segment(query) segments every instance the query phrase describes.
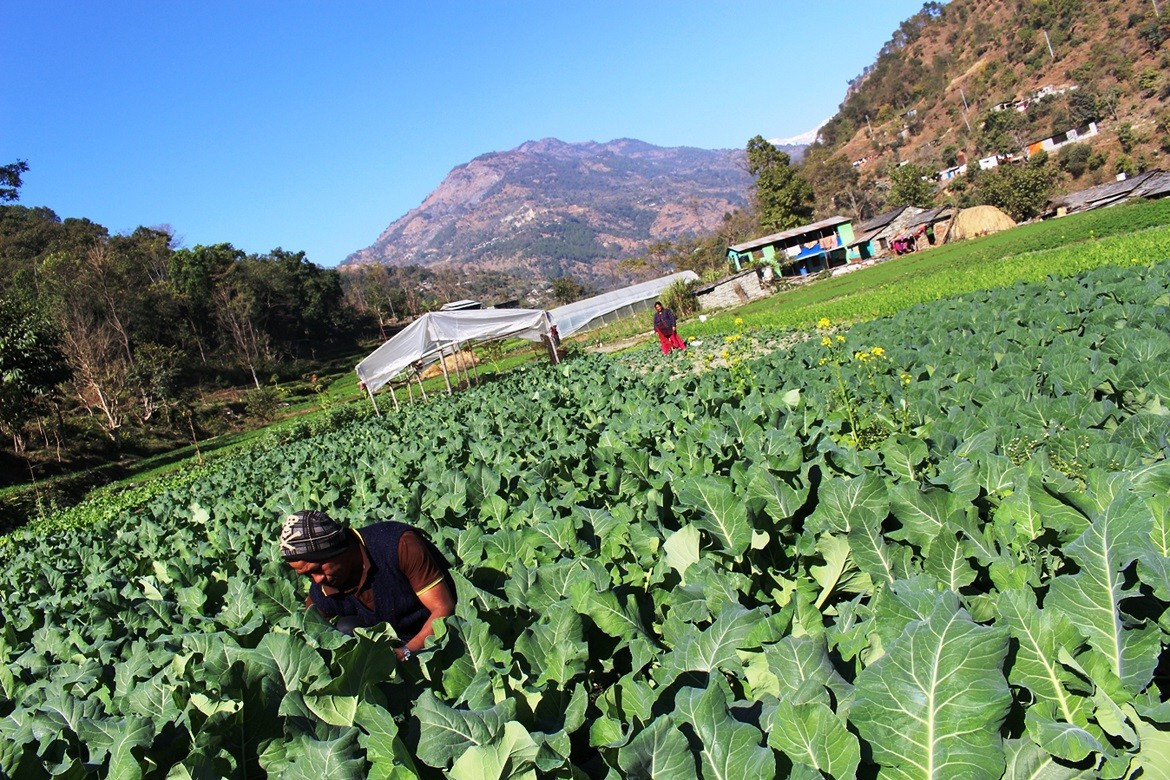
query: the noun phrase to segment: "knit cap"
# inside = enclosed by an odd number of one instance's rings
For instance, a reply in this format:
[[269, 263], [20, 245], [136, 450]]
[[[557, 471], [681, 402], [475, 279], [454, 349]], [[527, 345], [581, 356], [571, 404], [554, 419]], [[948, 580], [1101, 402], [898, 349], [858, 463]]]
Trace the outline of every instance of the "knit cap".
[[280, 545], [282, 558], [286, 561], [299, 561], [318, 562], [332, 558], [344, 552], [349, 547], [351, 540], [347, 530], [323, 512], [314, 510], [303, 510], [286, 516], [281, 532]]

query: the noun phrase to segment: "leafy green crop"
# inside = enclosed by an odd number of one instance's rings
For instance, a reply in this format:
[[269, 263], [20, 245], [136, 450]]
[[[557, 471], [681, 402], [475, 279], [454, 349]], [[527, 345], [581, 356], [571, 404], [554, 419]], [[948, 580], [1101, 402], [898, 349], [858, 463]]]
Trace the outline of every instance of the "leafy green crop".
[[[520, 370], [483, 387], [326, 431], [303, 431], [211, 465], [128, 512], [47, 533], [17, 532], [0, 551], [13, 584], [0, 598], [0, 771], [7, 776], [230, 777], [705, 777], [1157, 777], [1170, 763], [1167, 663], [1170, 580], [1170, 262], [1115, 267], [949, 298], [804, 341], [751, 362], [748, 370], [715, 369], [677, 377], [648, 349], [631, 364], [596, 356]], [[399, 518], [422, 525], [454, 563], [459, 605], [415, 663], [396, 664], [388, 626], [346, 638], [303, 609], [305, 586], [278, 559], [275, 538], [282, 512], [317, 506], [354, 525]]]

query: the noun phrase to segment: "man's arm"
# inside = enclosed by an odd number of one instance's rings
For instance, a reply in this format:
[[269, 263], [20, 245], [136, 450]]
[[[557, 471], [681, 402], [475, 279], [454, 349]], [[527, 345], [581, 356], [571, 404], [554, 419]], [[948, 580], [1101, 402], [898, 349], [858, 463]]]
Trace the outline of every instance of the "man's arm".
[[421, 651], [427, 639], [434, 635], [433, 621], [437, 618], [449, 616], [454, 613], [455, 601], [444, 579], [433, 587], [418, 595], [419, 600], [431, 613], [418, 633], [403, 646], [394, 650], [399, 661], [403, 660], [403, 649], [408, 648], [413, 655]]

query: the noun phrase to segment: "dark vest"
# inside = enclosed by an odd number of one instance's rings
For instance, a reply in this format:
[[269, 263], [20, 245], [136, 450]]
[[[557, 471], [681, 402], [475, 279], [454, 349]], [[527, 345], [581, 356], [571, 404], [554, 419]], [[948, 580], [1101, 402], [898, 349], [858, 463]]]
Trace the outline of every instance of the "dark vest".
[[408, 640], [419, 632], [431, 613], [418, 598], [398, 564], [398, 547], [401, 536], [405, 531], [412, 530], [419, 536], [438, 567], [453, 599], [456, 592], [449, 565], [444, 556], [422, 532], [403, 523], [383, 522], [363, 528], [358, 531], [365, 544], [366, 551], [371, 561], [370, 580], [374, 595], [375, 611], [368, 610], [355, 595], [341, 594], [327, 597], [318, 583], [311, 585], [309, 595], [314, 605], [326, 615], [357, 617], [361, 626], [369, 627], [381, 622], [389, 622], [401, 640]]

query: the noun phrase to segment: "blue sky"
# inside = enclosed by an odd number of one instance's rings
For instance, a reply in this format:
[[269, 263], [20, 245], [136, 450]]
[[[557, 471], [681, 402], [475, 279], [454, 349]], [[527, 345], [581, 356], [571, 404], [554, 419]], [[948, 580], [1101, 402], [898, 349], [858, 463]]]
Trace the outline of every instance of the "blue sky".
[[921, 7], [921, 0], [807, 0], [784, 2], [621, 2], [568, 0], [473, 2], [142, 0], [1, 0], [0, 21], [6, 40], [0, 51], [0, 165], [24, 158], [30, 165], [20, 203], [51, 208], [63, 217], [87, 217], [117, 232], [167, 223], [184, 246], [228, 242], [247, 251], [304, 250], [315, 264], [334, 266], [424, 199], [453, 167], [484, 153], [547, 137], [576, 142], [634, 138], [665, 147], [740, 148], [755, 134], [777, 139], [805, 132], [836, 111], [849, 81], [871, 62], [898, 25]]

